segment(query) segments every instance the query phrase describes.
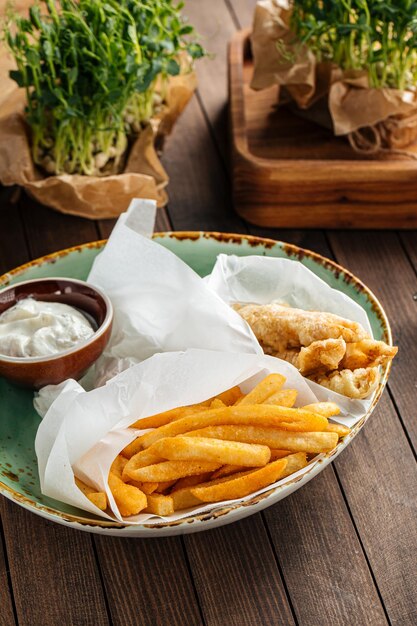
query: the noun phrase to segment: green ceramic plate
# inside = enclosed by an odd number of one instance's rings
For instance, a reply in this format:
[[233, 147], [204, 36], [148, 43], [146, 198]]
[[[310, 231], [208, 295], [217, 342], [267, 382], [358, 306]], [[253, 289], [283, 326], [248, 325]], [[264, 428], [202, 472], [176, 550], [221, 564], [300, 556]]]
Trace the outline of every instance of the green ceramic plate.
[[[32, 392], [16, 388], [0, 377], [0, 493], [35, 513], [54, 521], [74, 528], [105, 534], [129, 536], [159, 536], [194, 532], [221, 525], [245, 517], [274, 503], [296, 490], [326, 466], [355, 436], [374, 408], [385, 385], [388, 374], [388, 367], [382, 379], [370, 411], [351, 433], [330, 455], [302, 478], [270, 491], [241, 505], [236, 505], [205, 515], [184, 519], [174, 523], [161, 525], [124, 526], [94, 518], [89, 514], [41, 495], [34, 444], [39, 418], [32, 407]], [[210, 272], [219, 253], [234, 254], [244, 256], [253, 254], [297, 259], [333, 287], [347, 294], [362, 306], [368, 314], [375, 338], [391, 343], [391, 332], [385, 313], [375, 296], [356, 278], [342, 267], [316, 254], [282, 242], [246, 236], [215, 233], [180, 232], [155, 234], [155, 240], [176, 254], [202, 276]], [[70, 277], [85, 280], [96, 256], [106, 242], [94, 242], [53, 254], [34, 261], [0, 277], [0, 287], [30, 279], [48, 277]]]

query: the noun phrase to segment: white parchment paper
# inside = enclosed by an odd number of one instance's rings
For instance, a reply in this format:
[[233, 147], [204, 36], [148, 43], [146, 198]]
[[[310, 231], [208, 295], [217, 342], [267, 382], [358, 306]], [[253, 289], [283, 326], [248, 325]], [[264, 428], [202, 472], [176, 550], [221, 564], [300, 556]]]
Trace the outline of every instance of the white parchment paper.
[[96, 387], [127, 367], [144, 360], [155, 353], [196, 348], [262, 354], [262, 350], [252, 332], [244, 321], [215, 293], [205, 285], [204, 281], [187, 265], [173, 253], [148, 237], [152, 233], [156, 204], [152, 201], [134, 200], [125, 215], [120, 216], [105, 248], [96, 258], [88, 278], [89, 282], [101, 288], [111, 299], [114, 309], [114, 325], [111, 339], [104, 353], [90, 373], [88, 383], [90, 387]]

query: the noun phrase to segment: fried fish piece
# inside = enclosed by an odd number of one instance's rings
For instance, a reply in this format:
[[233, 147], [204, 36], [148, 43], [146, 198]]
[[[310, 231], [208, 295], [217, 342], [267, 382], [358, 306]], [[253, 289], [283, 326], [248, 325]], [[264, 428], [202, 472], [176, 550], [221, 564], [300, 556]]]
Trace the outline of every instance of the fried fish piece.
[[263, 305], [250, 304], [233, 306], [241, 316], [249, 324], [258, 340], [264, 348], [267, 353], [283, 353], [289, 349], [305, 347], [316, 341], [341, 338], [347, 343], [357, 342], [370, 337], [359, 323], [348, 320], [331, 313], [315, 311], [308, 311], [284, 306], [274, 303]]
[[313, 342], [309, 346], [300, 348], [302, 350], [296, 349], [286, 350], [282, 352], [269, 351], [264, 349], [265, 353], [269, 353], [277, 358], [285, 360], [295, 366], [304, 376], [308, 376], [313, 373], [331, 371], [337, 369], [346, 352], [346, 343], [341, 337], [337, 339], [326, 339]]
[[299, 367], [299, 360], [300, 350], [296, 349], [286, 350], [282, 352], [269, 351], [265, 349], [261, 342], [260, 343], [261, 347], [263, 348], [265, 353], [284, 360], [290, 363], [298, 369]]
[[367, 397], [377, 387], [380, 377], [379, 371], [376, 366], [371, 368], [361, 368], [353, 370], [347, 369], [332, 372], [328, 374], [320, 374], [309, 377], [319, 384], [333, 391], [351, 398], [358, 399], [362, 399]]
[[318, 311], [307, 311], [274, 303], [264, 305], [250, 304], [237, 304], [232, 306], [251, 327], [265, 353], [286, 360], [298, 368], [301, 374], [332, 390], [352, 398], [363, 398], [369, 395], [377, 385], [379, 380], [378, 366], [387, 364], [399, 350], [380, 341], [373, 340], [360, 324], [330, 313]]
[[303, 375], [306, 376], [318, 371], [326, 372], [338, 369], [340, 363], [345, 356], [347, 344], [342, 337], [335, 339], [326, 339], [313, 342], [309, 346], [301, 348], [298, 360], [298, 368]]
[[387, 364], [398, 353], [398, 348], [394, 346], [389, 346], [384, 342], [371, 339], [364, 339], [358, 342], [348, 343], [346, 347], [346, 352], [340, 365], [341, 369], [348, 369], [355, 370], [361, 368], [365, 368], [374, 367]]

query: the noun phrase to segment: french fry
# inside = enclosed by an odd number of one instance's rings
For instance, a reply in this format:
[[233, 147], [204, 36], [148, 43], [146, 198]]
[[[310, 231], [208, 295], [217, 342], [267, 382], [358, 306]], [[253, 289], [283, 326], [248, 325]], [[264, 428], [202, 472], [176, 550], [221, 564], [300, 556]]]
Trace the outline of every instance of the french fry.
[[156, 428], [171, 422], [172, 421], [189, 415], [193, 415], [197, 413], [207, 411], [209, 407], [198, 405], [193, 405], [187, 406], [180, 407], [147, 417], [139, 419], [129, 427], [139, 429]]
[[216, 398], [212, 400], [210, 404], [210, 409], [221, 408], [227, 406], [218, 398]]
[[161, 493], [163, 494], [165, 493], [178, 482], [177, 479], [172, 480], [159, 482], [158, 481], [158, 486], [156, 490], [157, 493]]
[[136, 440], [137, 445], [146, 448], [164, 437], [170, 437], [213, 425], [238, 424], [248, 424], [272, 427], [298, 432], [304, 432], [325, 431], [328, 421], [325, 417], [300, 409], [275, 406], [257, 405], [250, 405], [246, 406], [236, 405], [207, 411], [203, 414], [182, 418], [154, 430], [143, 435]]
[[198, 498], [191, 493], [191, 489], [195, 486], [190, 486], [178, 490], [174, 490], [170, 495], [173, 501], [174, 510], [180, 510], [185, 509], [199, 505], [203, 504]]
[[196, 474], [200, 474], [207, 471], [214, 471], [219, 468], [219, 463], [203, 461], [181, 461], [167, 461], [134, 470], [128, 473], [131, 479], [143, 482], [160, 482], [177, 479], [186, 476]]
[[121, 478], [114, 472], [110, 470], [108, 480], [109, 486], [120, 512], [122, 516], [129, 516], [137, 514], [147, 506], [147, 496], [139, 489], [131, 485], [125, 484]]
[[[233, 465], [227, 464], [229, 465], [224, 465], [211, 475], [211, 477], [213, 480], [224, 477], [243, 471], [245, 468], [239, 465]], [[184, 485], [182, 486], [186, 486], [188, 485]], [[199, 481], [202, 482], [204, 481]]]
[[105, 512], [108, 506], [107, 496], [105, 492], [94, 492], [92, 493], [86, 494], [86, 496], [91, 502], [93, 504], [99, 509]]
[[262, 404], [269, 405], [276, 405], [286, 407], [293, 407], [295, 403], [297, 395], [297, 391], [294, 389], [281, 389], [273, 394], [265, 400]]
[[245, 467], [259, 467], [267, 464], [270, 458], [270, 451], [268, 447], [243, 443], [236, 441], [228, 441], [199, 437], [184, 437], [179, 436], [161, 439], [152, 446], [152, 452], [164, 458], [171, 460], [204, 461], [211, 461], [220, 465], [226, 464], [237, 465], [241, 465]]
[[[242, 498], [302, 469], [315, 454], [332, 450], [337, 444], [339, 438], [349, 433], [350, 429], [342, 424], [329, 423], [328, 418], [341, 412], [333, 402], [318, 402], [294, 409], [297, 396], [296, 389], [282, 389], [286, 378], [279, 374], [271, 374], [265, 378], [246, 396], [237, 386], [198, 404], [180, 407], [139, 420], [132, 426], [153, 429], [136, 439], [117, 456], [112, 465], [107, 481], [123, 517], [134, 515], [143, 510], [156, 515], [169, 516], [173, 511], [198, 506], [204, 503]], [[107, 506], [106, 497], [85, 485], [92, 499], [101, 499], [101, 506]]]
[[147, 495], [151, 494], [158, 489], [159, 482], [140, 482], [132, 480], [130, 480], [126, 483], [134, 486], [142, 491]]
[[329, 423], [326, 430], [328, 432], [332, 432], [337, 433], [340, 438], [345, 436], [351, 432], [351, 429], [345, 425], [333, 423]]
[[[174, 510], [179, 510], [203, 504], [202, 502], [192, 494], [192, 489], [197, 485], [191, 485], [178, 488], [174, 488], [170, 495], [172, 497], [174, 504]], [[208, 482], [202, 481], [196, 486], [201, 486], [216, 485], [230, 480], [231, 476], [224, 476]], [[239, 477], [247, 474], [254, 470], [246, 470], [246, 471], [237, 473], [232, 477]]]
[[239, 401], [239, 406], [258, 404], [261, 404], [273, 394], [280, 390], [285, 382], [285, 377], [280, 374], [270, 374], [263, 379], [258, 385]]
[[144, 512], [162, 516], [166, 516], [170, 515], [174, 512], [174, 508], [173, 499], [169, 496], [159, 494], [155, 495], [148, 495], [147, 501], [148, 505]]
[[327, 418], [340, 414], [340, 409], [335, 403], [331, 402], [317, 402], [319, 403], [314, 403], [304, 406], [303, 409], [310, 411], [323, 416]]
[[294, 454], [291, 454], [285, 457], [287, 461], [287, 465], [281, 477], [284, 478], [303, 468], [307, 465], [307, 456], [305, 452], [299, 452]]
[[101, 510], [104, 511], [106, 510], [108, 505], [106, 493], [105, 492], [97, 491], [97, 489], [91, 487], [76, 477], [75, 478], [75, 482], [77, 486], [88, 499], [96, 506]]
[[338, 439], [338, 434], [334, 432], [290, 432], [267, 427], [242, 425], [223, 425], [210, 427], [184, 434], [185, 437], [189, 436], [192, 438], [196, 436], [234, 441], [263, 445], [273, 449], [283, 449], [293, 452], [312, 452], [317, 453], [329, 451], [337, 445]]
[[215, 399], [222, 401], [224, 405], [229, 406], [235, 404], [243, 395], [239, 387], [235, 385], [235, 387], [225, 391], [218, 395]]
[[218, 502], [224, 500], [230, 500], [244, 497], [277, 481], [283, 474], [288, 463], [286, 459], [281, 459], [271, 463], [260, 469], [254, 470], [247, 474], [236, 478], [232, 476], [228, 481], [214, 485], [205, 486], [203, 485], [191, 488], [191, 494], [203, 502]]
[[211, 478], [215, 478], [212, 472], [205, 472], [205, 473], [189, 476], [181, 478], [176, 481], [174, 489], [176, 490], [197, 485], [201, 483], [205, 482]]
[[112, 472], [121, 478], [123, 473], [124, 468], [128, 461], [123, 455], [119, 454], [114, 460], [111, 466], [110, 471]]
[[150, 465], [153, 465], [163, 460], [158, 456], [154, 454], [148, 450], [142, 450], [131, 457], [125, 465], [123, 469], [122, 477], [124, 481], [128, 481], [131, 477], [130, 472], [136, 469]]
[[291, 454], [291, 451], [287, 450], [273, 449], [271, 449], [271, 461], [286, 457]]

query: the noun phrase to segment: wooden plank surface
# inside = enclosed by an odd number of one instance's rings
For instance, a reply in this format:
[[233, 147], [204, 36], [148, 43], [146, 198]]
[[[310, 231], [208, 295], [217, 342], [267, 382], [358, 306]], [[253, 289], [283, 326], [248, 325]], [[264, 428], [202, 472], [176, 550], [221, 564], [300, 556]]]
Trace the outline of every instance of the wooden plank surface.
[[95, 540], [113, 625], [116, 626], [166, 626], [181, 626], [185, 623], [190, 626], [197, 626], [203, 623], [184, 555], [181, 539], [177, 537], [146, 540], [111, 538], [97, 536]]
[[335, 461], [336, 470], [364, 549], [367, 555], [389, 618], [392, 624], [408, 626], [412, 624], [417, 614], [417, 589], [415, 573], [416, 569], [417, 507], [417, 469], [411, 448], [404, 445], [404, 433], [388, 395], [384, 394], [376, 410], [358, 437]]
[[388, 623], [379, 597], [359, 543], [332, 468], [328, 468], [299, 492], [285, 499], [278, 505], [265, 510], [265, 517], [291, 598], [299, 624], [322, 626], [357, 624], [380, 626]]
[[105, 626], [109, 624], [105, 600], [98, 569], [92, 549], [91, 538], [88, 534], [69, 530], [60, 525], [45, 521], [1, 497], [0, 508], [18, 621], [21, 626], [49, 626], [66, 625]]
[[197, 592], [199, 596], [206, 626], [240, 626], [244, 624], [261, 624], [265, 626], [276, 624], [291, 626], [295, 624], [290, 606], [272, 547], [269, 540], [260, 514], [236, 524], [215, 529], [210, 532], [186, 536], [184, 539]]
[[10, 571], [4, 546], [4, 537], [0, 516], [0, 608], [0, 626], [11, 626], [17, 623], [16, 622], [14, 612]]

